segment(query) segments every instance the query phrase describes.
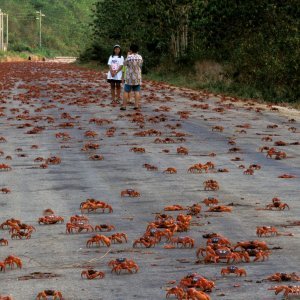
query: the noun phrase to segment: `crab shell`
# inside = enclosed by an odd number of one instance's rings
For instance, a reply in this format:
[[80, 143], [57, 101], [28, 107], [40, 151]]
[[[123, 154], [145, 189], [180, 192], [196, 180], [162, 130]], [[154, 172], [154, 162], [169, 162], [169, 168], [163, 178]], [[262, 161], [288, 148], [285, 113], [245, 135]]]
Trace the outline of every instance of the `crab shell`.
[[228, 250], [219, 250], [219, 249], [215, 251], [217, 255], [221, 258], [223, 258], [227, 257], [230, 253], [230, 251]]

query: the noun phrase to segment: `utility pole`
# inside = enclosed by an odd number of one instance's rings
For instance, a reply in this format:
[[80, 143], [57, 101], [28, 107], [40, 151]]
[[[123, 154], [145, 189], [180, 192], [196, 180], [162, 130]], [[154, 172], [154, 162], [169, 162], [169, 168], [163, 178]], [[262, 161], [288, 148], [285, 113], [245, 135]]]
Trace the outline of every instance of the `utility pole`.
[[6, 14], [6, 52], [8, 49], [8, 14]]
[[3, 43], [3, 28], [4, 30], [3, 25], [3, 14], [1, 8], [0, 10], [0, 51], [3, 51], [4, 46]]
[[39, 20], [39, 46], [41, 49], [42, 45], [42, 17], [46, 17], [44, 16], [46, 15], [42, 14], [41, 9], [40, 11], [36, 11], [36, 13], [39, 15], [35, 18], [38, 20]]
[[[8, 47], [8, 14], [2, 12], [1, 8], [0, 11], [0, 51], [7, 51]], [[4, 20], [4, 16], [6, 16], [6, 43], [4, 43], [4, 29], [5, 25]]]

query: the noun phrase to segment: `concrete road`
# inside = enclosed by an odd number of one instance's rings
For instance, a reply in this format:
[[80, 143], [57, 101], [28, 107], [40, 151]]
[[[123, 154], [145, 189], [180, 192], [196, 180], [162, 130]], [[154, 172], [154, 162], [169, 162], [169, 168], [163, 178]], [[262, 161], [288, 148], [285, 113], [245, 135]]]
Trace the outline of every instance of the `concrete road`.
[[[300, 112], [284, 108], [270, 107], [261, 104], [168, 86], [159, 83], [147, 82], [143, 83], [143, 100], [141, 113], [145, 120], [144, 124], [132, 122], [134, 111], [130, 105], [125, 113], [110, 105], [109, 90], [104, 74], [61, 64], [29, 63], [5, 63], [0, 65], [1, 88], [0, 95], [0, 135], [7, 140], [0, 144], [1, 155], [0, 163], [9, 164], [13, 170], [0, 172], [0, 188], [11, 188], [10, 194], [0, 194], [0, 224], [9, 218], [16, 218], [27, 224], [35, 226], [36, 230], [28, 240], [11, 239], [8, 230], [0, 230], [0, 237], [8, 240], [9, 246], [0, 246], [0, 262], [13, 253], [23, 260], [23, 268], [0, 272], [0, 295], [10, 294], [17, 300], [34, 300], [38, 292], [47, 289], [61, 290], [65, 299], [82, 300], [164, 299], [168, 288], [174, 286], [187, 274], [196, 272], [215, 282], [215, 287], [210, 295], [211, 299], [230, 299], [269, 300], [283, 298], [266, 289], [276, 284], [261, 280], [276, 272], [299, 272], [300, 251], [299, 227], [280, 227], [290, 221], [299, 221], [300, 167], [300, 145], [294, 144], [300, 141]], [[199, 202], [208, 197], [217, 197], [222, 205], [233, 204], [231, 213], [208, 213], [206, 206], [202, 203], [202, 213], [193, 217], [189, 232], [175, 233], [175, 237], [189, 236], [195, 239], [195, 249], [164, 249], [165, 241], [152, 248], [132, 248], [133, 241], [143, 235], [149, 222], [153, 221], [156, 213], [163, 213], [166, 205], [179, 204], [186, 207]], [[247, 270], [247, 277], [221, 276], [219, 271], [227, 265], [222, 262], [215, 264], [196, 263], [196, 249], [207, 244], [202, 234], [215, 232], [228, 238], [234, 246], [237, 242], [257, 239], [266, 241], [271, 251], [269, 259], [263, 262], [239, 263], [238, 267]], [[79, 205], [89, 197], [108, 202], [113, 208], [113, 213], [92, 213], [88, 215], [91, 224], [113, 224], [117, 229], [109, 234], [122, 231], [128, 235], [128, 243], [88, 248], [84, 244], [94, 233], [65, 234], [65, 224], [38, 225], [37, 221], [45, 208], [51, 208], [68, 222], [70, 216], [80, 213]], [[120, 256], [135, 260], [141, 270], [136, 274], [112, 274], [107, 262]], [[169, 125], [181, 124], [175, 131], [186, 134], [182, 143], [160, 144], [154, 143], [155, 136], [137, 137], [134, 133], [154, 128], [162, 132], [160, 139], [175, 138]], [[295, 236], [284, 236], [256, 238], [256, 226], [274, 226], [281, 232], [291, 232]], [[194, 164], [212, 161], [216, 168], [208, 173], [190, 174], [186, 170]], [[105, 278], [100, 280], [82, 280], [79, 273], [88, 267], [105, 272]], [[266, 158], [266, 153], [258, 150], [263, 146], [274, 147], [278, 150], [286, 152], [287, 158], [280, 160]], [[290, 206], [290, 210], [258, 210], [272, 202], [272, 197], [278, 197]], [[37, 157], [46, 158], [59, 155], [62, 164], [49, 165], [47, 169], [39, 168], [40, 163], [34, 162]], [[120, 191], [131, 187], [141, 193], [140, 198], [120, 198]], [[203, 182], [208, 179], [217, 180], [221, 188], [217, 191], [204, 191]], [[258, 164], [262, 167], [252, 175], [244, 175], [241, 163], [247, 167], [251, 164]], [[81, 151], [83, 145], [90, 141], [99, 144], [99, 149], [92, 151]], [[93, 118], [110, 119], [112, 124], [98, 125], [88, 122]], [[36, 279], [25, 277], [35, 272], [48, 273], [48, 278]], [[54, 137], [57, 132], [67, 132], [72, 139], [63, 141]], [[176, 154], [176, 149], [181, 146], [188, 148], [189, 154], [185, 156]], [[98, 133], [98, 137], [90, 139], [83, 135], [88, 129]], [[157, 166], [159, 171], [148, 171], [142, 166], [146, 163]], [[129, 151], [133, 147], [145, 147], [145, 153], [139, 154]], [[177, 168], [177, 174], [168, 175], [162, 172], [169, 167]], [[26, 134], [35, 126], [44, 127], [38, 134]], [[88, 158], [93, 154], [103, 155], [103, 161], [93, 161]], [[113, 137], [106, 136], [106, 130], [114, 126], [116, 130]], [[282, 179], [277, 177], [285, 173], [297, 176], [291, 179]], [[61, 128], [61, 123], [73, 122], [74, 128]], [[223, 132], [212, 131], [213, 126], [224, 126]], [[154, 123], [148, 118], [160, 115], [160, 122]], [[182, 118], [178, 112], [189, 111], [188, 118]], [[286, 146], [274, 146], [275, 141], [285, 141]], [[174, 217], [187, 211], [167, 212]], [[229, 148], [238, 147], [238, 152], [229, 154]], [[273, 141], [262, 141], [261, 138], [270, 136]], [[237, 145], [228, 145], [228, 139], [234, 140]], [[225, 167], [230, 172], [217, 172]], [[63, 113], [68, 114], [73, 119], [66, 119]], [[231, 161], [238, 156], [242, 161]], [[11, 156], [13, 160], [5, 160], [6, 156]]]

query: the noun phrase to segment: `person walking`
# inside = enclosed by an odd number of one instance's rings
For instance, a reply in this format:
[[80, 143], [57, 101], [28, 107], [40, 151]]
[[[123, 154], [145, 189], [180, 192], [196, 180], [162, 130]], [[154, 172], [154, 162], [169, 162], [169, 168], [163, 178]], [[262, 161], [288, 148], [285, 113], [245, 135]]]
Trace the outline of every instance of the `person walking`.
[[141, 88], [142, 74], [141, 69], [143, 62], [142, 56], [138, 54], [139, 47], [133, 43], [130, 47], [126, 60], [124, 62], [125, 67], [126, 65], [126, 70], [124, 90], [123, 97], [123, 103], [120, 109], [122, 110], [126, 110], [127, 103], [130, 91], [134, 92], [135, 104], [134, 110], [140, 109], [140, 99], [141, 97], [140, 92]]
[[120, 103], [121, 99], [121, 90], [122, 72], [124, 60], [124, 58], [121, 54], [121, 49], [120, 45], [115, 45], [113, 48], [113, 52], [108, 61], [109, 69], [109, 71], [107, 75], [107, 81], [110, 83], [111, 87], [111, 93], [112, 103]]

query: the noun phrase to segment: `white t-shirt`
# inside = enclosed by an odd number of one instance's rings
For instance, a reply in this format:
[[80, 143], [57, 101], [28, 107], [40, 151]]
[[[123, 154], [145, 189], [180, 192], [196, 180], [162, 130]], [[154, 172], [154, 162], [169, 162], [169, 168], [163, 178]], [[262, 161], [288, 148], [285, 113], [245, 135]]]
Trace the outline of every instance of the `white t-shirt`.
[[[124, 62], [124, 58], [122, 55], [121, 57], [114, 55], [116, 56], [110, 56], [108, 61], [108, 65], [112, 67], [110, 68], [113, 70], [117, 70], [121, 65], [122, 67]], [[113, 78], [112, 76], [110, 72], [110, 70], [107, 75], [107, 79], [120, 80], [122, 80], [122, 68]]]

